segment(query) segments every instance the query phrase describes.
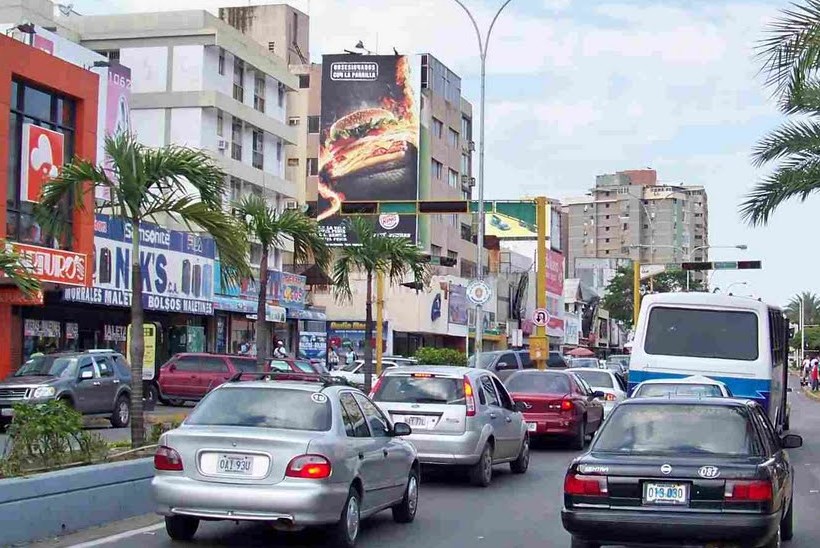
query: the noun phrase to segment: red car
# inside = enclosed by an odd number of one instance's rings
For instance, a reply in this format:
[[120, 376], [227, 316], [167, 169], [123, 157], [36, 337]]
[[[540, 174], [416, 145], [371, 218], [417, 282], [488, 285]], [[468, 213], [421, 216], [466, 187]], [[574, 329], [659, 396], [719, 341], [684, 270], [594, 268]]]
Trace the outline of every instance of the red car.
[[604, 395], [591, 390], [587, 384], [569, 371], [553, 371], [523, 370], [510, 375], [504, 383], [515, 401], [525, 403], [524, 419], [527, 423], [530, 436], [556, 436], [569, 437], [572, 441], [572, 447], [576, 449], [584, 449], [587, 437], [595, 433], [603, 421], [604, 411], [603, 404], [597, 399]]
[[314, 362], [308, 359], [280, 358], [273, 358], [268, 361], [266, 371], [283, 372], [295, 372], [299, 373], [327, 375], [329, 373], [321, 362]]
[[159, 369], [156, 384], [159, 393], [158, 398], [161, 403], [177, 406], [187, 401], [197, 401], [215, 387], [225, 382], [238, 372], [254, 372], [258, 370], [255, 357], [201, 353], [182, 353], [175, 355]]

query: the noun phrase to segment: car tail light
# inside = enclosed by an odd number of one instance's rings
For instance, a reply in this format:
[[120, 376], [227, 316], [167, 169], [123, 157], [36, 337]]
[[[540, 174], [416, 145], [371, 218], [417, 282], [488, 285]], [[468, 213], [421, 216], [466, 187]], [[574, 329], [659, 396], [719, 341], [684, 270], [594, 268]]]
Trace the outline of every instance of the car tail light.
[[568, 495], [591, 496], [606, 496], [608, 491], [607, 488], [607, 481], [605, 477], [597, 476], [589, 476], [572, 473], [568, 473], [565, 478], [564, 487], [564, 493]]
[[571, 411], [574, 407], [574, 403], [570, 400], [562, 400], [560, 406], [561, 410], [564, 411]]
[[476, 407], [474, 391], [471, 383], [468, 377], [466, 375], [463, 380], [464, 386], [463, 385], [464, 390], [466, 406], [467, 409], [466, 416], [470, 417], [476, 415]]
[[331, 475], [332, 468], [328, 459], [320, 455], [302, 455], [294, 458], [290, 461], [286, 470], [286, 477], [309, 479], [324, 479]]
[[172, 448], [165, 446], [159, 446], [156, 451], [154, 457], [154, 466], [156, 470], [169, 471], [183, 471], [183, 463], [181, 457], [177, 451]]
[[605, 395], [605, 401], [616, 401], [616, 396], [613, 394], [608, 393], [606, 394]]
[[725, 495], [725, 499], [736, 502], [762, 502], [771, 501], [773, 497], [773, 490], [771, 482], [767, 480], [755, 480], [751, 481], [731, 481], [726, 483]]
[[374, 398], [383, 380], [383, 376], [380, 376], [376, 381], [374, 385], [373, 385], [369, 394], [370, 399]]

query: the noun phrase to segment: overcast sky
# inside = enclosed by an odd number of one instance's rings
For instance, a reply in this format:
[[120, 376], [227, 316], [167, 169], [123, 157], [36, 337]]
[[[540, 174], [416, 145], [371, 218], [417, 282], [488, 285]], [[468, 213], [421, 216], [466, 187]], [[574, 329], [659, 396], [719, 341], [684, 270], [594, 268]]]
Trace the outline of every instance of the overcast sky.
[[[496, 23], [488, 54], [486, 198], [509, 199], [540, 194], [558, 198], [584, 194], [594, 183], [595, 174], [647, 167], [656, 168], [661, 182], [705, 186], [709, 196], [711, 245], [748, 244], [748, 251], [712, 249], [712, 260], [762, 259], [763, 271], [720, 272], [713, 276], [713, 284], [726, 289], [732, 282], [747, 281], [747, 287], [734, 286], [733, 293], [753, 295], [775, 303], [784, 303], [790, 295], [802, 290], [820, 291], [820, 261], [813, 245], [820, 199], [782, 207], [767, 227], [751, 229], [741, 221], [737, 210], [742, 197], [764, 171], [753, 168], [749, 161], [752, 144], [782, 121], [758, 71], [754, 45], [764, 36], [763, 29], [788, 2], [781, 0], [514, 0]], [[429, 52], [463, 77], [463, 93], [473, 104], [478, 118], [479, 64], [476, 40], [470, 23], [454, 0], [294, 0], [289, 3], [311, 15], [311, 58], [319, 62], [323, 53], [337, 53], [362, 39], [368, 49], [390, 54], [394, 46], [402, 53]], [[193, 8], [214, 10], [225, 2], [204, 0], [76, 0], [75, 9], [84, 14]], [[484, 29], [502, 0], [465, 0]]]

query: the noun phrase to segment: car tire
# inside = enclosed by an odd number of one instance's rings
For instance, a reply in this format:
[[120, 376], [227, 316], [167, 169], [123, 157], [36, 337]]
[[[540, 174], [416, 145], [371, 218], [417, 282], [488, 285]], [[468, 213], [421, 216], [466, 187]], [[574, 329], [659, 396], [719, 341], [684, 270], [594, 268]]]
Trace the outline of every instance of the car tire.
[[165, 516], [165, 526], [168, 536], [175, 541], [190, 541], [196, 533], [199, 526], [200, 519], [188, 516]]
[[113, 427], [118, 428], [123, 428], [129, 425], [131, 417], [131, 410], [130, 399], [127, 395], [123, 394], [117, 398], [113, 412], [110, 420]]
[[415, 518], [418, 505], [419, 475], [417, 469], [412, 469], [409, 474], [407, 483], [402, 500], [400, 503], [392, 507], [392, 515], [395, 522], [405, 524], [413, 522]]
[[353, 487], [351, 487], [339, 520], [330, 530], [331, 541], [331, 545], [335, 547], [354, 548], [359, 534], [361, 518], [360, 513], [360, 496], [357, 490]]
[[155, 405], [159, 400], [159, 393], [156, 385], [152, 383], [145, 384], [145, 389], [143, 397], [147, 402], [153, 402]]
[[575, 436], [572, 439], [571, 448], [577, 450], [583, 450], [586, 444], [586, 416], [584, 416], [579, 426], [579, 429]]
[[529, 435], [525, 434], [524, 441], [523, 439], [521, 450], [516, 460], [511, 462], [510, 465], [511, 471], [515, 474], [525, 474], [528, 468], [530, 459], [530, 440]]
[[75, 407], [73, 402], [70, 398], [66, 397], [62, 397], [57, 400], [60, 402], [68, 408], [73, 410]]
[[789, 504], [788, 510], [783, 517], [780, 524], [780, 534], [781, 540], [786, 541], [792, 540], [794, 533], [794, 531], [793, 498]]
[[601, 548], [600, 544], [580, 539], [576, 537], [572, 537], [571, 542], [571, 548]]
[[470, 479], [472, 484], [481, 487], [488, 487], [492, 480], [493, 454], [491, 445], [488, 442], [484, 447], [478, 462], [471, 467], [469, 471]]

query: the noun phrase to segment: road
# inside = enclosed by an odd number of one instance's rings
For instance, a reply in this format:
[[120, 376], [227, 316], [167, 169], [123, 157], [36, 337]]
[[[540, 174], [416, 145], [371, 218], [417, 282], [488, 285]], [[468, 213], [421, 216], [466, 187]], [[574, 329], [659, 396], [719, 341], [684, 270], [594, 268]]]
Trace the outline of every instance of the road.
[[[576, 453], [555, 445], [536, 447], [527, 475], [513, 476], [507, 466], [496, 468], [497, 474], [489, 489], [474, 488], [451, 474], [425, 475], [417, 519], [411, 526], [394, 524], [388, 511], [364, 523], [359, 542], [361, 548], [420, 548], [456, 548], [461, 546], [519, 548], [569, 547], [569, 537], [563, 530], [560, 520], [563, 477], [566, 465]], [[820, 429], [820, 403], [796, 392], [792, 396], [792, 432], [804, 435], [804, 448], [790, 451], [796, 472], [795, 490], [796, 528], [795, 540], [785, 545], [794, 548], [814, 548], [820, 535]], [[238, 525], [231, 523], [202, 523], [193, 545], [205, 547], [252, 547], [257, 546], [316, 547], [328, 545], [318, 533], [278, 533], [263, 525]], [[93, 536], [85, 535], [63, 540], [58, 546], [116, 546], [120, 548], [170, 548], [178, 545], [169, 540], [161, 526], [154, 527], [144, 519], [138, 524], [121, 523], [94, 531]], [[95, 538], [99, 541], [82, 544]]]

